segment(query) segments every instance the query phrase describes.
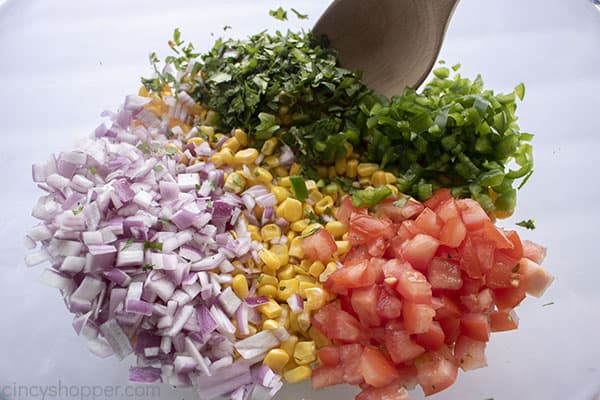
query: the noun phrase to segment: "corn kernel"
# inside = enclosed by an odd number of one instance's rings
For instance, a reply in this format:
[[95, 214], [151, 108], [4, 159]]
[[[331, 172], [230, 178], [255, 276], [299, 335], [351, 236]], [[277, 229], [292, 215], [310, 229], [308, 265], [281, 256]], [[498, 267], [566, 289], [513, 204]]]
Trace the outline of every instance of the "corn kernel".
[[325, 225], [325, 229], [335, 238], [339, 238], [344, 235], [343, 234], [347, 232], [347, 228], [346, 225], [339, 221], [330, 221]]
[[305, 184], [308, 192], [319, 190], [315, 181], [311, 179], [305, 181]]
[[[293, 267], [293, 265], [289, 264], [279, 269], [277, 276], [280, 280], [280, 286], [282, 286], [281, 284], [282, 280], [286, 280], [290, 279], [294, 277], [296, 273]], [[282, 285], [285, 286], [287, 285]]]
[[267, 319], [263, 322], [262, 327], [262, 329], [265, 330], [272, 330], [279, 329], [280, 325], [279, 324], [276, 320], [271, 319]]
[[289, 316], [290, 314], [290, 310], [289, 305], [285, 304], [280, 304], [281, 308], [281, 315], [278, 317], [277, 322], [287, 330], [289, 329], [290, 325], [290, 320]]
[[231, 137], [224, 142], [221, 147], [222, 149], [224, 148], [228, 148], [232, 150], [234, 152], [238, 151], [241, 145], [236, 137]]
[[354, 156], [353, 149], [354, 151], [353, 146], [352, 144], [348, 142], [344, 142], [344, 147], [346, 151], [346, 156], [347, 158], [351, 158]]
[[285, 341], [281, 343], [280, 348], [283, 350], [292, 358], [294, 353], [295, 347], [299, 340], [297, 336], [295, 335], [290, 335], [290, 337]]
[[315, 204], [315, 209], [316, 213], [320, 215], [320, 214], [331, 213], [332, 209], [333, 209], [334, 201], [332, 197], [330, 196], [325, 196], [324, 198], [319, 201]]
[[304, 332], [308, 331], [308, 330], [311, 325], [310, 316], [310, 312], [306, 309], [301, 312], [297, 314], [296, 319], [297, 317], [297, 324], [300, 330]]
[[278, 143], [278, 139], [274, 137], [265, 141], [261, 149], [261, 153], [267, 156], [269, 156], [273, 155]]
[[251, 336], [257, 333], [257, 329], [254, 325], [250, 324], [248, 325], [249, 335], [247, 336]]
[[236, 129], [234, 132], [234, 136], [238, 141], [240, 144], [240, 145], [244, 147], [248, 145], [248, 141], [246, 132], [240, 129]]
[[299, 283], [296, 279], [289, 279], [285, 280], [281, 280], [278, 287], [277, 298], [281, 301], [285, 301], [294, 294], [298, 291]]
[[347, 169], [347, 163], [345, 158], [340, 158], [335, 161], [335, 165], [336, 173], [339, 175], [344, 175]]
[[263, 364], [267, 366], [277, 373], [281, 373], [284, 366], [290, 361], [290, 356], [284, 350], [276, 348], [269, 351], [263, 360]]
[[266, 284], [257, 289], [257, 294], [260, 296], [265, 296], [269, 298], [274, 298], [277, 294], [277, 287], [269, 284]]
[[254, 225], [248, 224], [248, 230], [250, 233], [251, 240], [262, 241], [262, 238], [259, 231], [258, 227]]
[[362, 188], [366, 188], [370, 186], [371, 182], [370, 178], [368, 177], [362, 177], [357, 180]]
[[301, 245], [302, 241], [303, 240], [299, 237], [294, 237], [290, 242], [290, 246], [288, 252], [289, 256], [291, 257], [295, 257], [301, 260], [304, 256], [303, 250]]
[[297, 274], [297, 277], [304, 275], [306, 275], [308, 272], [298, 265], [292, 264], [291, 264], [294, 270], [295, 274]]
[[290, 196], [290, 194], [288, 190], [282, 187], [277, 186], [273, 186], [272, 188], [271, 186], [271, 191], [275, 196], [277, 200], [278, 204], [279, 203], [283, 202], [286, 198]]
[[308, 333], [309, 333], [309, 337], [314, 341], [317, 348], [321, 348], [327, 346], [331, 344], [331, 340], [325, 336], [317, 329], [313, 326], [310, 327]]
[[320, 165], [316, 167], [317, 173], [321, 179], [322, 177], [323, 179], [328, 177], [328, 168], [325, 166]]
[[311, 264], [311, 265], [309, 269], [309, 274], [316, 278], [318, 278], [325, 268], [324, 264], [320, 261], [316, 261]]
[[395, 197], [398, 197], [400, 193], [398, 187], [394, 185], [390, 184], [385, 185], [392, 191], [392, 195]]
[[247, 148], [242, 150], [237, 151], [234, 156], [234, 162], [238, 165], [249, 165], [253, 163], [257, 159], [259, 154], [257, 149], [251, 148]]
[[264, 158], [263, 163], [267, 165], [268, 167], [273, 169], [279, 166], [279, 160], [277, 157], [273, 156], [268, 156]]
[[378, 187], [387, 184], [385, 176], [385, 172], [381, 170], [377, 170], [379, 171], [375, 171], [371, 177], [371, 182], [374, 187]]
[[316, 279], [308, 275], [298, 275], [300, 276], [296, 276], [296, 279], [300, 281], [301, 283], [304, 282], [313, 284], [316, 283]]
[[272, 224], [267, 224], [262, 227], [260, 231], [262, 239], [266, 242], [276, 238], [279, 238], [281, 235], [281, 229], [278, 225], [274, 224], [270, 223]]
[[302, 208], [303, 210], [303, 214], [306, 215], [313, 215], [315, 212], [314, 208], [309, 204], [308, 203], [304, 203]]
[[314, 341], [301, 341], [296, 344], [294, 354], [294, 361], [299, 365], [306, 365], [316, 360], [316, 349]]
[[266, 318], [270, 319], [274, 319], [278, 318], [281, 314], [282, 311], [281, 307], [275, 300], [271, 299], [268, 303], [263, 304], [257, 307], [258, 311], [260, 311]]
[[260, 289], [261, 286], [267, 285], [271, 285], [275, 288], [277, 286], [279, 282], [277, 278], [274, 276], [263, 274], [261, 274], [257, 279], [257, 285]]
[[211, 139], [215, 132], [214, 130], [214, 127], [206, 125], [200, 125], [199, 127], [199, 131], [204, 134], [208, 136]]
[[246, 179], [240, 174], [236, 172], [232, 172], [225, 181], [223, 188], [227, 191], [238, 194], [244, 190], [246, 186]]
[[315, 203], [322, 199], [323, 198], [323, 194], [319, 191], [316, 190], [309, 192], [309, 196], [308, 198], [311, 202]]
[[343, 241], [336, 241], [337, 250], [335, 254], [339, 256], [343, 255], [349, 252], [351, 248], [350, 242], [345, 240], [341, 240]]
[[300, 263], [300, 266], [303, 270], [308, 271], [311, 265], [312, 265], [312, 261], [311, 261], [307, 259], [303, 259]]
[[347, 166], [346, 175], [350, 178], [354, 178], [357, 176], [359, 163], [357, 159], [347, 160]]
[[287, 172], [286, 170], [286, 174], [278, 179], [279, 186], [281, 186], [287, 188], [291, 188], [291, 182], [288, 175], [287, 177]]
[[278, 270], [281, 266], [281, 264], [279, 258], [269, 250], [263, 248], [259, 251], [259, 255], [260, 259], [264, 262], [267, 267], [273, 270]]
[[329, 262], [326, 267], [325, 271], [319, 276], [319, 281], [324, 283], [333, 272], [337, 271], [337, 264], [334, 262]]
[[289, 176], [288, 178], [289, 173], [287, 168], [280, 166], [278, 166], [274, 168], [275, 175], [280, 178], [281, 178], [280, 184], [283, 186], [287, 187], [291, 187], [291, 183], [289, 183]]
[[187, 144], [193, 144], [194, 146], [198, 146], [204, 143], [204, 139], [200, 137], [193, 137], [187, 140]]
[[244, 274], [238, 274], [234, 276], [232, 283], [232, 289], [237, 296], [242, 299], [245, 299], [249, 294], [248, 282]]
[[326, 304], [327, 300], [327, 296], [325, 291], [321, 288], [317, 287], [307, 288], [304, 291], [306, 295], [306, 299], [305, 310], [316, 310], [322, 307]]
[[297, 233], [293, 231], [289, 230], [291, 231], [288, 231], [287, 235], [286, 235], [288, 243], [292, 243], [291, 242], [297, 235]]
[[296, 163], [293, 163], [290, 168], [289, 173], [290, 176], [293, 176], [300, 175], [301, 171], [301, 167], [300, 164]]
[[299, 200], [291, 198], [286, 198], [282, 203], [278, 205], [276, 209], [276, 213], [277, 217], [282, 217], [291, 223], [295, 222], [301, 219], [303, 215], [302, 204]]
[[316, 232], [316, 230], [323, 229], [323, 225], [319, 223], [312, 223], [304, 228], [302, 232], [302, 235], [307, 235], [311, 232]]
[[327, 172], [327, 176], [329, 179], [333, 179], [337, 176], [337, 172], [336, 171], [335, 166], [329, 166]]
[[360, 163], [357, 168], [357, 172], [359, 177], [370, 177], [374, 172], [378, 170], [379, 166], [377, 164], [373, 163]]
[[260, 167], [256, 167], [252, 173], [254, 179], [258, 182], [264, 184], [269, 184], [273, 181], [273, 177], [271, 173], [267, 170], [264, 168]]
[[385, 174], [385, 178], [386, 184], [393, 184], [397, 182], [397, 179], [395, 175], [389, 172], [386, 172]]
[[279, 258], [281, 265], [287, 265], [289, 261], [288, 249], [287, 245], [283, 244], [275, 244], [270, 247], [271, 252], [272, 252]]

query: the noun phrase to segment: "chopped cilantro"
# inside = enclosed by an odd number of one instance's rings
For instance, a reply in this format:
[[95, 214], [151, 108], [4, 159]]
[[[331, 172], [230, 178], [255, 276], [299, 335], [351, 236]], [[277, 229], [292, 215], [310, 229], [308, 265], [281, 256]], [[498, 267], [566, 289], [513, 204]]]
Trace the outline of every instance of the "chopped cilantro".
[[144, 244], [144, 251], [149, 249], [153, 249], [157, 250], [162, 251], [163, 247], [163, 244], [160, 242], [145, 241]]
[[315, 227], [308, 232], [299, 236], [300, 239], [303, 239], [313, 235], [314, 234], [322, 228], [319, 227]]
[[524, 220], [516, 223], [516, 225], [523, 227], [530, 230], [534, 230], [535, 228], [535, 221], [531, 219], [527, 219], [529, 220]]
[[228, 31], [226, 30], [232, 29], [232, 26], [228, 25], [224, 25], [226, 26], [223, 26], [223, 31]]
[[517, 273], [519, 271], [520, 267], [520, 263], [517, 263], [512, 269], [512, 273]]
[[145, 271], [153, 270], [154, 269], [154, 265], [152, 264], [145, 264], [142, 266], [142, 270]]
[[393, 205], [397, 207], [403, 207], [407, 204], [408, 200], [408, 197], [403, 197], [393, 202]]
[[121, 249], [121, 251], [124, 251], [130, 247], [134, 242], [134, 240], [130, 238], [130, 239], [127, 240], [125, 244]]
[[73, 215], [75, 215], [75, 216], [79, 214], [83, 211], [84, 207], [85, 206], [81, 205], [76, 209], [72, 210]]
[[297, 18], [303, 20], [308, 18], [308, 15], [306, 14], [301, 14], [300, 12], [293, 8], [291, 8], [291, 11], [295, 14]]
[[140, 143], [137, 147], [143, 154], [147, 155], [151, 154], [153, 150], [151, 146], [147, 143], [143, 142], [145, 143]]
[[544, 307], [550, 306], [556, 304], [553, 302], [549, 302], [544, 304], [541, 306]]
[[282, 21], [287, 20], [287, 12], [281, 7], [277, 8], [279, 9], [269, 11], [269, 15], [273, 17], [278, 20]]
[[91, 166], [89, 170], [92, 175], [96, 175], [97, 173], [97, 168], [95, 166]]

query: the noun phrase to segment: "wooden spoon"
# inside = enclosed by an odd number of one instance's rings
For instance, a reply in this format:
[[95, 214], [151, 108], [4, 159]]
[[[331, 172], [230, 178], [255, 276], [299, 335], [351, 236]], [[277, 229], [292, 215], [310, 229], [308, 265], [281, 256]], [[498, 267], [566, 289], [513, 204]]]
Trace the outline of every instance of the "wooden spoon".
[[347, 69], [363, 71], [363, 80], [367, 85], [389, 97], [397, 94], [401, 94], [405, 87], [416, 88], [423, 82], [432, 68], [439, 53], [449, 21], [459, 0], [335, 0], [318, 20], [313, 30], [318, 35], [324, 34], [328, 36], [332, 48], [338, 49], [341, 65]]

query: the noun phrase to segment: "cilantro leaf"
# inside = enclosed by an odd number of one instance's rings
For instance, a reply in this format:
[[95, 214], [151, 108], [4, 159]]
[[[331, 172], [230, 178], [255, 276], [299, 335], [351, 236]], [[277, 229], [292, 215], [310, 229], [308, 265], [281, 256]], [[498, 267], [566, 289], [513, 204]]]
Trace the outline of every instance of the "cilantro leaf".
[[282, 21], [287, 20], [287, 12], [281, 7], [277, 8], [279, 9], [269, 11], [269, 15], [273, 17], [278, 20]]
[[291, 11], [295, 14], [297, 18], [303, 20], [308, 18], [308, 15], [306, 14], [301, 14], [300, 12], [293, 8], [291, 8]]
[[153, 249], [157, 250], [162, 251], [163, 247], [163, 244], [160, 242], [145, 241], [144, 244], [144, 251], [148, 250], [149, 249]]
[[534, 230], [536, 228], [535, 225], [535, 221], [531, 219], [527, 219], [529, 220], [524, 220], [516, 223], [516, 225], [523, 227], [530, 230]]

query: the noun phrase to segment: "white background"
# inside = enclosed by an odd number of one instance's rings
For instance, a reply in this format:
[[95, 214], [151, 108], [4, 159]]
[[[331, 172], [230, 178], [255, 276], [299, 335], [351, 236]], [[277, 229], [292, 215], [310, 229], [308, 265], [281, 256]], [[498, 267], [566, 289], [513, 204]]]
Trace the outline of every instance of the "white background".
[[[0, 389], [5, 384], [56, 385], [59, 380], [66, 385], [126, 385], [126, 370], [133, 361], [99, 360], [90, 355], [75, 334], [58, 293], [35, 282], [43, 268], [25, 268], [22, 236], [34, 222], [29, 213], [40, 193], [31, 182], [30, 164], [47, 159], [48, 153], [68, 149], [79, 138], [90, 133], [100, 122], [99, 113], [105, 109], [116, 109], [126, 94], [137, 91], [141, 74], [149, 75], [147, 55], [154, 50], [164, 56], [174, 27], [181, 27], [184, 39], [191, 39], [199, 50], [207, 50], [226, 24], [234, 28], [224, 34], [241, 37], [266, 29], [309, 28], [329, 2], [312, 1], [186, 0], [166, 1], [142, 0], [20, 0], [0, 1], [0, 240]], [[600, 12], [587, 0], [509, 0], [497, 1], [463, 0], [458, 6], [440, 56], [451, 64], [461, 62], [464, 76], [483, 75], [487, 87], [506, 92], [523, 80], [528, 88], [525, 100], [518, 110], [522, 129], [535, 134], [536, 173], [520, 194], [516, 216], [502, 223], [512, 228], [517, 220], [535, 218], [537, 230], [521, 234], [550, 247], [546, 265], [558, 278], [542, 300], [528, 299], [520, 309], [520, 331], [494, 335], [489, 345], [489, 368], [461, 375], [456, 386], [433, 398], [441, 400], [566, 400], [591, 399], [600, 388], [600, 304], [598, 252], [600, 162]], [[351, 399], [352, 389], [336, 388], [315, 393], [305, 384], [287, 388], [278, 399]], [[311, 18], [302, 22], [291, 16], [288, 25], [268, 17], [268, 10], [283, 4], [308, 13]], [[161, 399], [194, 399], [194, 394], [163, 389]], [[412, 399], [422, 399], [419, 390]]]

